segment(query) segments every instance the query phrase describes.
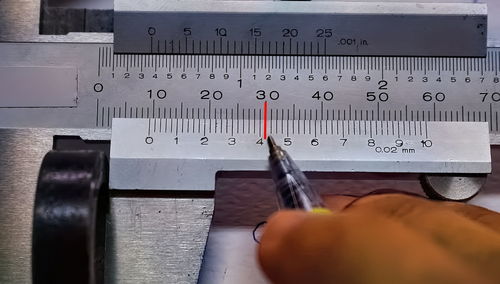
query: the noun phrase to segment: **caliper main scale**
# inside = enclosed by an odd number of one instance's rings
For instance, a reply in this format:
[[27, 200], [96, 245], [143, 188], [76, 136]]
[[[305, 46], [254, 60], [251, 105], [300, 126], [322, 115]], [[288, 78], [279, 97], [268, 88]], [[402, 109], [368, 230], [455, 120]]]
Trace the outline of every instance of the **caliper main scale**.
[[[0, 47], [0, 52], [6, 55], [0, 59], [1, 66], [16, 67], [19, 72], [26, 66], [38, 66], [37, 72], [62, 66], [77, 67], [77, 100], [73, 106], [47, 106], [42, 108], [18, 106], [0, 107], [0, 123], [5, 127], [111, 128], [113, 118], [148, 118], [189, 123], [192, 130], [194, 121], [209, 133], [197, 133], [189, 139], [197, 143], [204, 137], [212, 141], [210, 130], [219, 134], [230, 127], [236, 134], [221, 139], [225, 144], [230, 137], [251, 144], [264, 137], [264, 128], [286, 144], [285, 138], [291, 138], [294, 147], [311, 147], [312, 140], [326, 134], [326, 124], [339, 121], [362, 121], [374, 125], [381, 123], [385, 125], [394, 123], [413, 122], [419, 125], [433, 121], [452, 122], [488, 122], [493, 145], [497, 142], [500, 89], [498, 72], [500, 56], [498, 49], [489, 49], [487, 57], [483, 58], [362, 57], [336, 56], [254, 56], [138, 55], [113, 54], [112, 46], [99, 44], [3, 43]], [[376, 144], [383, 152], [386, 147], [395, 147], [395, 138], [390, 143]], [[295, 136], [305, 129], [308, 133], [300, 135], [305, 141], [300, 144]], [[178, 123], [178, 131], [187, 131], [187, 124]], [[410, 153], [416, 147], [407, 147], [406, 157], [415, 156]], [[461, 174], [478, 173], [474, 170], [463, 170]], [[250, 130], [255, 131], [248, 136], [237, 137]], [[187, 156], [192, 149], [186, 147], [182, 149]], [[335, 156], [322, 156], [317, 160], [331, 159]], [[371, 154], [387, 155], [372, 150]], [[178, 187], [163, 184], [172, 190]], [[150, 185], [139, 188], [158, 188]], [[209, 189], [205, 186], [189, 188]], [[187, 136], [178, 136], [183, 142]], [[12, 83], [7, 88], [16, 88]], [[50, 84], [58, 84], [56, 79]], [[364, 144], [370, 139], [365, 137]], [[265, 128], [263, 121], [269, 124]], [[328, 131], [333, 133], [330, 125]]]

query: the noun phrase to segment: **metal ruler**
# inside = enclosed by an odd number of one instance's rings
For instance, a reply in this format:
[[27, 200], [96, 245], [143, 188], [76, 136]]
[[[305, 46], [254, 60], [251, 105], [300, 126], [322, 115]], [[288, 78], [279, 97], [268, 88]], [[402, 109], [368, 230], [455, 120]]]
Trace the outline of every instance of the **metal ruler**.
[[[217, 171], [267, 171], [268, 148], [265, 140], [270, 134], [292, 155], [302, 170], [319, 172], [374, 172], [486, 174], [491, 172], [491, 159], [489, 143], [488, 127], [486, 123], [442, 122], [429, 122], [309, 120], [269, 120], [266, 115], [259, 121], [243, 118], [240, 127], [235, 120], [227, 120], [223, 116], [211, 119], [195, 118], [160, 119], [113, 119], [110, 173], [110, 187], [118, 189], [214, 190], [216, 176]], [[473, 144], [475, 151], [470, 151]]]
[[[244, 120], [262, 120], [266, 101], [269, 120], [291, 121], [350, 120], [387, 121], [476, 121], [489, 122], [489, 129], [494, 139], [499, 132], [500, 82], [500, 49], [489, 49], [487, 58], [360, 57], [336, 56], [327, 57], [291, 56], [118, 55], [113, 53], [112, 44], [1, 43], [0, 48], [0, 67], [18, 67], [15, 72], [21, 74], [18, 81], [13, 80], [2, 86], [2, 98], [11, 97], [23, 82], [35, 83], [29, 75], [35, 65], [38, 72], [46, 71], [54, 76], [45, 80], [51, 89], [70, 88], [53, 69], [64, 67], [78, 77], [72, 84], [77, 96], [73, 103], [52, 97], [43, 97], [43, 83], [38, 87], [39, 91], [16, 105], [5, 105], [6, 100], [0, 100], [0, 127], [110, 128], [112, 118], [223, 119], [234, 120], [242, 129]], [[43, 107], [33, 107], [31, 100], [42, 101], [47, 100]], [[68, 96], [73, 97], [75, 92], [68, 92]], [[30, 72], [21, 73], [23, 67]]]
[[115, 52], [122, 53], [176, 54], [307, 55], [382, 55], [395, 56], [399, 55], [412, 56], [484, 56], [486, 52], [487, 9], [486, 4], [458, 3], [371, 3], [324, 1], [254, 1], [222, 0], [210, 1], [188, 0], [174, 1], [154, 0], [144, 1], [116, 0], [114, 7], [114, 40]]

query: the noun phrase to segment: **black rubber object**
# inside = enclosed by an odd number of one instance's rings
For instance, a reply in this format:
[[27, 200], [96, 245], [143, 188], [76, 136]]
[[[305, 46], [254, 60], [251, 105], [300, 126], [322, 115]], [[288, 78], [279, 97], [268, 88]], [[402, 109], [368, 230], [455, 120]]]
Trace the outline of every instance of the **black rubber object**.
[[34, 284], [48, 283], [55, 284], [64, 283], [101, 284], [104, 279], [104, 246], [105, 220], [108, 209], [108, 195], [107, 191], [108, 169], [107, 159], [102, 152], [92, 151], [51, 151], [44, 157], [39, 174], [34, 209], [32, 251], [32, 279]]

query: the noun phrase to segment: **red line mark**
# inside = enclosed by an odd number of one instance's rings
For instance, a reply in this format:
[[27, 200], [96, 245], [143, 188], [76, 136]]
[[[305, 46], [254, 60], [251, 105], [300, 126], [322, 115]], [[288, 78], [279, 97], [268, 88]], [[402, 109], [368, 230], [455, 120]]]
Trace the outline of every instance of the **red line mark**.
[[266, 139], [267, 139], [267, 119], [268, 105], [267, 101], [264, 102], [263, 111], [263, 138]]

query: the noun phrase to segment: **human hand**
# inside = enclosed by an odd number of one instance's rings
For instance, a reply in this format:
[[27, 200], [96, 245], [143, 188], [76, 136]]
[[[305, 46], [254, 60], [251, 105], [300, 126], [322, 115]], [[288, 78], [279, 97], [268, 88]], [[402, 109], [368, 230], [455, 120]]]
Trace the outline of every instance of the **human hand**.
[[500, 214], [483, 208], [462, 203], [433, 201], [404, 194], [377, 194], [359, 198], [343, 196], [325, 197], [325, 202], [333, 214], [318, 214], [295, 210], [282, 210], [270, 217], [260, 241], [259, 258], [262, 269], [271, 281], [276, 284], [309, 283], [361, 283], [379, 284], [396, 283], [500, 283]]

